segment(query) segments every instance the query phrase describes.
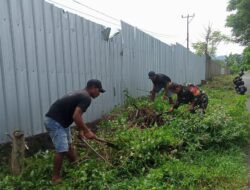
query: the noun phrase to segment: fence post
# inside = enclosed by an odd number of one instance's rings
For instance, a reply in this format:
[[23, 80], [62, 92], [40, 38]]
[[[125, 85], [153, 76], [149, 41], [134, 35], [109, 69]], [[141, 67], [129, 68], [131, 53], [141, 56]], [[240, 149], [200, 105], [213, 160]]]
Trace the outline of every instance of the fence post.
[[20, 175], [22, 173], [24, 166], [24, 152], [25, 148], [24, 133], [21, 131], [17, 130], [13, 132], [12, 148], [11, 159], [11, 166], [12, 174], [15, 175]]

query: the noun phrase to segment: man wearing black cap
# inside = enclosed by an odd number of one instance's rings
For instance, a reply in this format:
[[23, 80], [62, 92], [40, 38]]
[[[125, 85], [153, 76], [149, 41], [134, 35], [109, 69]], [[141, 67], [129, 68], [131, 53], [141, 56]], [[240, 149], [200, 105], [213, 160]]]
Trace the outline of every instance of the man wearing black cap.
[[88, 81], [85, 89], [74, 92], [65, 96], [53, 103], [46, 115], [44, 124], [50, 136], [55, 147], [54, 167], [53, 171], [52, 182], [57, 183], [61, 182], [60, 173], [64, 156], [67, 156], [70, 162], [76, 161], [76, 157], [73, 149], [71, 146], [72, 140], [69, 126], [74, 122], [77, 126], [79, 130], [79, 138], [95, 139], [96, 137], [92, 131], [88, 129], [83, 120], [82, 115], [87, 109], [91, 103], [91, 98], [97, 98], [100, 94], [105, 92], [100, 81], [95, 79], [93, 79]]
[[160, 92], [160, 91], [163, 87], [164, 91], [164, 94], [163, 99], [169, 98], [168, 99], [170, 104], [173, 104], [172, 94], [171, 91], [168, 91], [168, 86], [171, 81], [171, 79], [167, 76], [161, 73], [157, 74], [153, 71], [150, 71], [148, 74], [149, 78], [153, 83], [153, 88], [151, 92], [151, 100], [153, 100], [154, 101], [156, 93]]

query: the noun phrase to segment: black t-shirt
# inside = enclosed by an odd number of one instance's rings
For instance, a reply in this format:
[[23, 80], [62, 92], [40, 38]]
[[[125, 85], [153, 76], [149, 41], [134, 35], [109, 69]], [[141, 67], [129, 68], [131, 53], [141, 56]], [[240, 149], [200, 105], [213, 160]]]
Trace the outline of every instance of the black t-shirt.
[[155, 92], [159, 92], [161, 89], [166, 87], [167, 83], [171, 82], [171, 79], [167, 76], [163, 74], [159, 74], [161, 73], [157, 74], [156, 75], [156, 79], [153, 81], [152, 81], [154, 85], [154, 90]]
[[80, 107], [83, 113], [84, 112], [85, 112], [89, 106], [91, 102], [91, 98], [87, 92], [88, 91], [82, 90], [65, 96], [53, 103], [46, 115], [46, 116], [51, 118], [58, 122], [59, 123], [64, 127], [66, 128], [70, 126], [73, 122], [73, 114], [76, 108], [76, 107]]

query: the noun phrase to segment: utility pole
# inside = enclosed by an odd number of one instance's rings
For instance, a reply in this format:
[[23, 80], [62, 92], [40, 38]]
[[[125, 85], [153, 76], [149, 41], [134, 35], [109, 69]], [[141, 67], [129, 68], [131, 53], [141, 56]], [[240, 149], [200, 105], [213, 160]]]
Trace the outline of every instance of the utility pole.
[[182, 18], [185, 18], [187, 21], [187, 49], [189, 52], [189, 24], [192, 20], [194, 18], [195, 14], [191, 15], [187, 14], [189, 15], [183, 16], [182, 14]]
[[187, 67], [189, 67], [189, 23], [191, 22], [195, 15], [194, 14], [192, 15], [186, 14], [188, 15], [184, 16], [182, 14], [182, 18], [185, 18], [187, 22], [187, 49], [186, 54], [187, 52], [186, 57], [186, 62], [184, 70], [185, 68], [185, 82], [190, 82], [186, 80], [188, 80], [187, 73]]

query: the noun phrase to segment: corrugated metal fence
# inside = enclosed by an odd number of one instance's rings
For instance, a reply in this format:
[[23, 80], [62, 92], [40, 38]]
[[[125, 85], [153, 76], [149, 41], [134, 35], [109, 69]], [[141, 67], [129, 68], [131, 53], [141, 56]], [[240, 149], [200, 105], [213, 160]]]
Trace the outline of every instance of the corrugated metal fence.
[[115, 105], [120, 104], [124, 101], [123, 90], [128, 89], [129, 93], [135, 96], [146, 95], [137, 89], [150, 90], [152, 84], [147, 77], [148, 71], [153, 70], [169, 75], [173, 80], [180, 83], [187, 82], [198, 83], [205, 78], [205, 58], [197, 56], [189, 51], [189, 58], [187, 62], [187, 49], [180, 45], [168, 45], [158, 40], [134, 27], [122, 22], [122, 28], [120, 33], [107, 41], [103, 39], [102, 32], [106, 27], [87, 20], [79, 16], [67, 12], [41, 0], [0, 0], [0, 105], [1, 109], [0, 116], [0, 143], [8, 141], [5, 133], [11, 133], [15, 129], [22, 129], [27, 136], [38, 134], [44, 132], [43, 117], [53, 101], [67, 93], [84, 87], [87, 81], [92, 78], [99, 78], [107, 92], [93, 102], [86, 114], [87, 121], [93, 120], [110, 111]]
[[215, 76], [226, 74], [230, 74], [230, 69], [228, 67], [224, 67], [224, 68], [219, 64], [212, 61], [213, 60], [208, 60], [206, 63], [206, 80], [210, 80]]

